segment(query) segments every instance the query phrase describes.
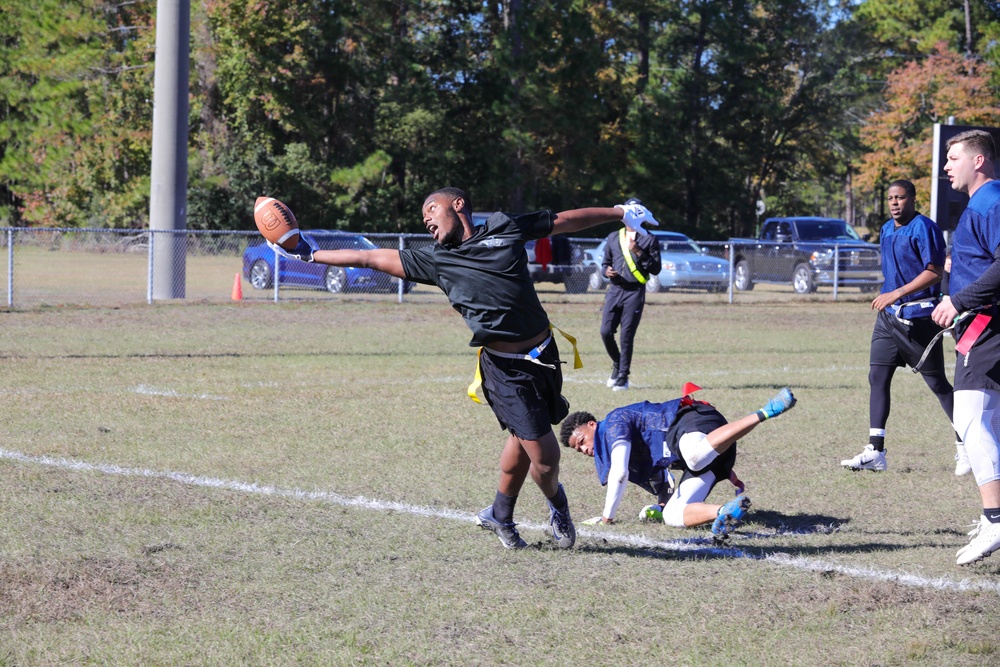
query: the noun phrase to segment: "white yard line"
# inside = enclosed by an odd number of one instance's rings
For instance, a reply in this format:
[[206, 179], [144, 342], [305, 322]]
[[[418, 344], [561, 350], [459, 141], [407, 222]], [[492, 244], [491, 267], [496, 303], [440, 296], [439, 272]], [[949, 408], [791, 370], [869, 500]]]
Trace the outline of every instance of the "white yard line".
[[[64, 458], [29, 455], [0, 448], [0, 459], [77, 471], [94, 472], [120, 476], [165, 479], [187, 485], [221, 489], [250, 494], [326, 502], [338, 505], [380, 511], [390, 510], [415, 515], [474, 523], [475, 515], [464, 511], [433, 508], [323, 491], [309, 491], [192, 475], [187, 473], [123, 467], [111, 464], [95, 464]], [[578, 536], [636, 548], [651, 548], [762, 561], [772, 565], [808, 571], [833, 572], [849, 577], [897, 583], [901, 585], [952, 591], [988, 591], [1000, 594], [1000, 582], [984, 581], [956, 580], [949, 577], [929, 578], [913, 574], [860, 567], [850, 567], [819, 559], [792, 556], [782, 553], [759, 556], [734, 547], [713, 547], [707, 538], [700, 537], [668, 541], [651, 539], [641, 535], [629, 535], [583, 529], [578, 529]], [[524, 529], [541, 532], [546, 526], [526, 521], [517, 525]]]

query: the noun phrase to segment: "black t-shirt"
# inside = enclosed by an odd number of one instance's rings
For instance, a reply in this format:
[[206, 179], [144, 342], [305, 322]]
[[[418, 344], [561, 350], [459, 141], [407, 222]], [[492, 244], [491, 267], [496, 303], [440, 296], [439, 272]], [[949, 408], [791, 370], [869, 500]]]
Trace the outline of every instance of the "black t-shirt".
[[418, 249], [403, 249], [400, 253], [406, 280], [439, 286], [448, 297], [453, 307], [462, 315], [473, 334], [470, 346], [479, 346], [496, 341], [519, 341], [533, 337], [549, 326], [548, 317], [541, 305], [528, 271], [524, 245], [527, 240], [536, 240], [550, 235], [554, 224], [551, 211], [539, 211], [513, 217], [501, 212], [494, 213], [472, 236], [457, 246], [447, 247], [437, 244]]

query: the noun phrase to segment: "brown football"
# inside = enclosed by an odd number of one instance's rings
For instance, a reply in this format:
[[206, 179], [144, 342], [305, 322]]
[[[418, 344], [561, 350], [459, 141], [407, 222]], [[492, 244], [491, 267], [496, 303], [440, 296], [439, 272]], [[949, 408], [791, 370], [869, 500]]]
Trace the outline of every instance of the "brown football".
[[290, 209], [283, 203], [272, 197], [257, 197], [254, 208], [254, 219], [259, 232], [269, 241], [289, 250], [293, 250], [299, 242], [299, 232], [296, 218]]

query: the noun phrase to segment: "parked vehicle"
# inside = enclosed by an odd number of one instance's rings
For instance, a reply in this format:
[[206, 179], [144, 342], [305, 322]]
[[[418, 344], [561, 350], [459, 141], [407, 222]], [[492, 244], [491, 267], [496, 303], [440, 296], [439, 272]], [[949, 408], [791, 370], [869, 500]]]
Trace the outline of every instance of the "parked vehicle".
[[841, 219], [813, 217], [788, 217], [766, 219], [757, 239], [731, 239], [731, 246], [734, 253], [734, 286], [740, 290], [751, 290], [756, 282], [789, 282], [798, 294], [812, 293], [820, 285], [858, 286], [862, 292], [879, 291], [883, 280], [879, 247], [860, 238], [853, 228]]
[[[707, 254], [707, 250], [685, 235], [675, 232], [657, 230], [650, 233], [659, 240], [661, 251], [661, 270], [659, 274], [650, 277], [646, 284], [647, 292], [662, 292], [674, 288], [704, 289], [710, 292], [723, 292], [728, 289], [729, 279], [729, 266], [727, 261]], [[589, 283], [591, 289], [604, 289], [609, 282], [601, 269], [606, 243], [606, 238], [595, 250], [589, 251], [586, 262], [590, 268]]]
[[[324, 289], [332, 293], [351, 291], [380, 291], [393, 292], [398, 291], [399, 279], [379, 271], [367, 268], [337, 267], [279, 257], [280, 285], [286, 287]], [[275, 252], [265, 243], [248, 246], [243, 255], [243, 275], [254, 288], [263, 290], [273, 286]], [[313, 239], [320, 249], [341, 249], [370, 250], [378, 247], [364, 236], [354, 233], [340, 231], [310, 230], [302, 235]], [[403, 291], [408, 292], [412, 289], [413, 283], [405, 282]]]

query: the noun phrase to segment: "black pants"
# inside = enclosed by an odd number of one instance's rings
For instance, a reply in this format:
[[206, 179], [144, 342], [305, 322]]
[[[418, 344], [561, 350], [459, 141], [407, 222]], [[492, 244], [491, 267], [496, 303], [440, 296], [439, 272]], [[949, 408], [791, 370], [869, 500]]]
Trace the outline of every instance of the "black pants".
[[[623, 289], [611, 283], [607, 291], [602, 313], [602, 321], [600, 333], [607, 352], [613, 363], [618, 364], [618, 378], [625, 378], [629, 376], [635, 334], [641, 319], [644, 307], [646, 290], [643, 284], [634, 289]], [[620, 351], [615, 339], [615, 332], [620, 327]]]

